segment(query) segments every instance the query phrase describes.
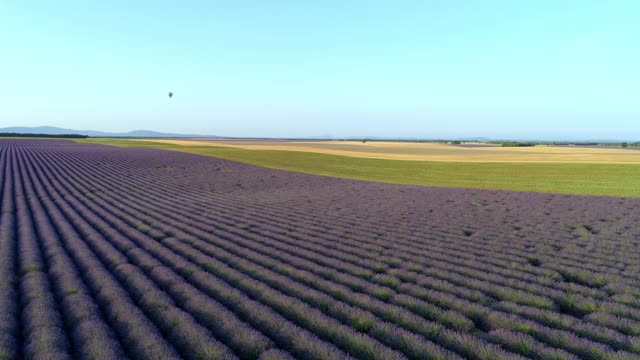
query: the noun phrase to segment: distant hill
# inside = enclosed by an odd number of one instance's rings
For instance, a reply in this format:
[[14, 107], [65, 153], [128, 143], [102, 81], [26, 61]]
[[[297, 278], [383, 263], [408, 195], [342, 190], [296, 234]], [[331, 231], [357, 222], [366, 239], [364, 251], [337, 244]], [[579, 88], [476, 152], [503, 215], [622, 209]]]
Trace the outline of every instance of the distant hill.
[[86, 135], [92, 137], [147, 137], [151, 138], [168, 137], [174, 138], [181, 137], [204, 137], [215, 138], [218, 136], [195, 134], [187, 134], [165, 133], [148, 130], [135, 130], [124, 133], [105, 132], [90, 130], [81, 130], [69, 129], [47, 126], [40, 126], [36, 127], [12, 127], [0, 128], [0, 133], [40, 134], [55, 135], [75, 134]]

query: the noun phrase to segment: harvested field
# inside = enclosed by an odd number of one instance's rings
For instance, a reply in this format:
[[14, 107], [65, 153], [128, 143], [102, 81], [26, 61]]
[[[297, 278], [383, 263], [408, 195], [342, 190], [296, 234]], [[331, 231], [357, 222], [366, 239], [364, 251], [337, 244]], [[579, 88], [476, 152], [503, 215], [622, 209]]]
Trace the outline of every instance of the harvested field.
[[396, 160], [462, 162], [523, 162], [538, 163], [542, 162], [575, 163], [640, 164], [640, 152], [632, 148], [569, 146], [551, 146], [541, 145], [533, 147], [503, 147], [499, 145], [481, 144], [459, 144], [395, 142], [371, 141], [364, 143], [360, 141], [293, 141], [245, 140], [230, 140], [218, 139], [214, 140], [192, 139], [140, 139], [139, 141], [187, 146], [221, 146], [252, 150], [272, 150], [299, 151], [357, 157]]
[[203, 156], [163, 150], [122, 148], [51, 140], [0, 140], [0, 359], [356, 359], [637, 359], [640, 349], [640, 199], [509, 192], [396, 185], [326, 177], [269, 169]]

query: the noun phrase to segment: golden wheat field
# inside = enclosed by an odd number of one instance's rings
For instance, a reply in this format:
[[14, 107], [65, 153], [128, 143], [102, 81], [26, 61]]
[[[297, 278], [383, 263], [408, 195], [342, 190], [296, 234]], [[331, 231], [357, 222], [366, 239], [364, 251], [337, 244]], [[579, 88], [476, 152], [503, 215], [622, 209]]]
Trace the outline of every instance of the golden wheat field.
[[640, 164], [640, 150], [606, 147], [556, 146], [539, 145], [534, 147], [503, 147], [499, 145], [466, 143], [466, 145], [458, 145], [438, 143], [424, 143], [369, 141], [365, 143], [358, 141], [289, 141], [243, 140], [163, 139], [141, 140], [188, 146], [218, 146], [238, 148], [253, 150], [275, 150], [298, 151], [357, 157], [398, 160], [480, 162], [548, 162]]

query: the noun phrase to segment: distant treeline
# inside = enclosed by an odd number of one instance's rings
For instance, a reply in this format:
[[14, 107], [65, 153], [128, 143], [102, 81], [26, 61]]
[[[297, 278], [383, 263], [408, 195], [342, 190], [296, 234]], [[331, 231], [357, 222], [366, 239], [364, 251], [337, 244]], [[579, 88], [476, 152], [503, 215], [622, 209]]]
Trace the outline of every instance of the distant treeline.
[[538, 144], [551, 145], [559, 145], [582, 146], [615, 146], [619, 145], [623, 147], [632, 146], [640, 146], [640, 141], [631, 143], [625, 142], [618, 143], [614, 142], [541, 142]]
[[292, 138], [282, 140], [316, 141], [320, 142], [329, 140], [334, 141], [342, 141], [349, 142], [353, 141], [370, 142], [387, 142], [410, 143], [430, 143], [461, 144], [472, 143], [489, 144], [507, 147], [532, 147], [538, 145], [575, 146], [600, 146], [609, 147], [613, 146], [632, 147], [640, 147], [640, 141], [631, 143], [627, 142], [618, 143], [613, 141], [609, 142], [581, 141], [525, 141], [503, 140], [462, 140], [440, 139], [385, 139], [379, 138], [369, 139], [365, 138], [359, 139], [355, 138], [339, 139], [319, 139]]
[[0, 132], [0, 137], [19, 137], [24, 138], [22, 137], [31, 138], [86, 138], [90, 137], [86, 135], [74, 134], [55, 134], [57, 135], [49, 134], [39, 134], [17, 133], [4, 133]]
[[596, 147], [611, 147], [615, 146], [628, 147], [640, 147], [640, 141], [631, 143], [625, 142], [620, 143], [610, 142], [574, 142], [552, 141], [492, 141], [488, 143], [499, 145], [503, 147], [532, 147], [537, 145], [566, 146], [573, 146]]
[[505, 142], [501, 143], [502, 148], [503, 147], [531, 147], [536, 146], [536, 143], [528, 142]]
[[418, 139], [387, 139], [379, 138], [371, 139], [365, 138], [359, 139], [355, 138], [339, 139], [318, 139], [292, 138], [285, 140], [308, 141], [316, 141], [320, 142], [325, 141], [340, 141], [347, 142], [360, 141], [365, 143], [368, 142], [386, 142], [409, 143], [436, 143], [453, 144], [476, 143], [485, 143], [488, 141], [480, 140], [458, 140], [436, 139], [426, 139], [422, 140]]

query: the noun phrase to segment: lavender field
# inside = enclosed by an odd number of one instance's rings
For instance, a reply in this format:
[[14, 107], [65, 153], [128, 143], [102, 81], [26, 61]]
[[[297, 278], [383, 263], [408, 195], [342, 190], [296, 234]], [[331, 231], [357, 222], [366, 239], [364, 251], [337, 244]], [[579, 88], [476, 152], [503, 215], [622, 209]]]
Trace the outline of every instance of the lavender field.
[[53, 140], [0, 140], [0, 359], [508, 359], [640, 359], [640, 199], [437, 188], [356, 181], [273, 170], [196, 155], [152, 149], [130, 149]]

